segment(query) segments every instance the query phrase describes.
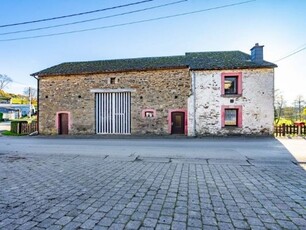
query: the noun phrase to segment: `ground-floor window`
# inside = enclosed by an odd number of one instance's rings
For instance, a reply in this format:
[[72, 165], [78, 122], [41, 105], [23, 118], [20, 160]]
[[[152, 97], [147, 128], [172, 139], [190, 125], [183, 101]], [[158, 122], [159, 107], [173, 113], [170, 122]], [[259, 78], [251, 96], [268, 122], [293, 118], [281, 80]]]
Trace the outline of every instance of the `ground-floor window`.
[[237, 126], [238, 124], [238, 110], [236, 109], [225, 109], [225, 115], [224, 122], [225, 126]]
[[221, 111], [221, 119], [222, 127], [242, 127], [242, 106], [222, 106]]

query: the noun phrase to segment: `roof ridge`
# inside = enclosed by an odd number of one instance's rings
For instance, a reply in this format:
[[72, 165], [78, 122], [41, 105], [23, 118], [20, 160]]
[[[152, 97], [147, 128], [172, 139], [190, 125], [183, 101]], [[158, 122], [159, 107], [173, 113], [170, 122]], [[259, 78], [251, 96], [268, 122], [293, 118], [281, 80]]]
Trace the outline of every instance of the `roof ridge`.
[[73, 63], [89, 63], [98, 62], [117, 61], [123, 61], [136, 60], [147, 59], [151, 59], [168, 58], [176, 58], [180, 57], [184, 58], [186, 56], [184, 55], [175, 55], [171, 56], [161, 56], [145, 57], [128, 58], [124, 58], [114, 59], [116, 58], [110, 59], [95, 60], [87, 61], [80, 61], [64, 62], [60, 64]]
[[185, 54], [200, 53], [227, 53], [234, 52], [238, 52], [245, 53], [239, 50], [227, 50], [225, 51], [204, 51], [190, 52], [185, 52]]

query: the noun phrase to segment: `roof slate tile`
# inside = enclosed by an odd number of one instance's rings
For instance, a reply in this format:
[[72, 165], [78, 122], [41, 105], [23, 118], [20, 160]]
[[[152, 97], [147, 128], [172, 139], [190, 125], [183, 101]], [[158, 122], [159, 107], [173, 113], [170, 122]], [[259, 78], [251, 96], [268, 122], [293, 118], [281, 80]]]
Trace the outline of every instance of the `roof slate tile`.
[[275, 64], [264, 61], [261, 63], [251, 61], [249, 55], [240, 51], [222, 51], [220, 52], [202, 52], [186, 53], [185, 55], [177, 56], [153, 57], [140, 58], [107, 60], [79, 62], [69, 62], [60, 64], [32, 74], [30, 75], [35, 76], [62, 75], [85, 74], [89, 74], [109, 72], [114, 72], [137, 71], [158, 69], [181, 68], [190, 68], [190, 70], [206, 70], [229, 69], [258, 68], [272, 68], [277, 67]]

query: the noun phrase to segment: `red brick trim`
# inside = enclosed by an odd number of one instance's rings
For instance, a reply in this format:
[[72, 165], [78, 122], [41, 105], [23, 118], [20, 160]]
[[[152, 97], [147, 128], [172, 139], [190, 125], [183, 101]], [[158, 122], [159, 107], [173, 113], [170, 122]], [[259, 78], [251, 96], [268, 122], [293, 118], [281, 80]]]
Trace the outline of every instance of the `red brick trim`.
[[146, 109], [142, 110], [142, 113], [141, 114], [143, 119], [148, 118], [145, 116], [146, 112], [152, 112], [153, 114], [152, 120], [153, 119], [157, 118], [156, 117], [156, 110], [154, 109]]
[[168, 133], [171, 134], [172, 124], [172, 113], [175, 112], [183, 112], [184, 114], [185, 119], [184, 124], [184, 134], [187, 135], [188, 135], [188, 127], [187, 110], [185, 109], [171, 109], [169, 110], [168, 111]]
[[59, 130], [59, 115], [65, 113], [63, 114], [68, 114], [68, 128], [70, 131], [71, 127], [71, 113], [68, 111], [59, 111], [57, 112], [56, 113], [56, 118], [55, 123], [56, 123], [55, 125], [58, 132]]
[[[237, 76], [238, 77], [237, 82], [238, 86], [237, 84], [237, 95], [242, 95], [242, 72], [223, 72], [225, 73], [221, 73], [221, 95], [225, 95], [224, 82], [225, 77], [233, 76]], [[236, 95], [235, 93], [234, 95]]]

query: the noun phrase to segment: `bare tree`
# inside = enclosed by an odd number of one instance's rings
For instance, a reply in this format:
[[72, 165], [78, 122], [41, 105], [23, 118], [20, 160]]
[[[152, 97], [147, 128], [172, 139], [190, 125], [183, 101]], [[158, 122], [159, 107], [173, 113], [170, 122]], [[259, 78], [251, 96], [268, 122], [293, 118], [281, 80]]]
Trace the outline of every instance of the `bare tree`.
[[0, 90], [2, 90], [8, 85], [12, 82], [12, 79], [6, 75], [4, 74], [0, 74]]
[[297, 118], [300, 122], [302, 119], [302, 115], [304, 108], [304, 107], [306, 103], [302, 95], [298, 95], [295, 101], [294, 102], [294, 106], [297, 112], [296, 115], [296, 120]]
[[275, 93], [274, 105], [275, 117], [275, 123], [278, 124], [282, 115], [283, 115], [283, 110], [285, 105], [285, 101], [282, 93], [280, 90], [276, 89], [274, 93]]

